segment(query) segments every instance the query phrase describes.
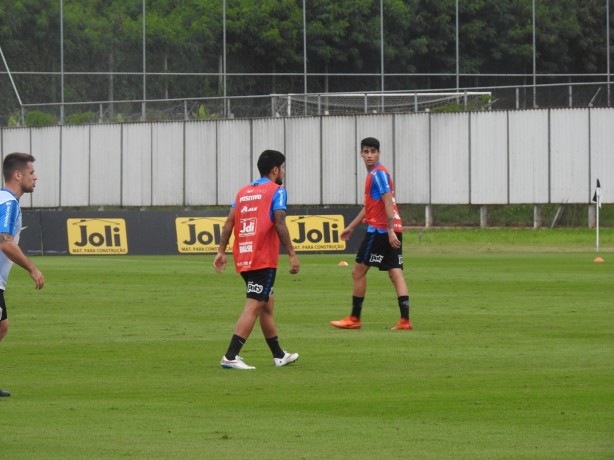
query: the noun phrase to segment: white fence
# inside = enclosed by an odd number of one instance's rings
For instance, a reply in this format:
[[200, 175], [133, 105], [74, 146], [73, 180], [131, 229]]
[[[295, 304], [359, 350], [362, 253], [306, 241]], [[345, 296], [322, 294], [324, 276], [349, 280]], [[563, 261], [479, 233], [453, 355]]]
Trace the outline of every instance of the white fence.
[[37, 187], [33, 195], [22, 197], [22, 206], [40, 208], [106, 206], [132, 207], [230, 205], [237, 189], [258, 175], [255, 163], [260, 152], [267, 148], [281, 150], [287, 157], [287, 187], [291, 205], [352, 205], [361, 204], [365, 170], [358, 153], [360, 139], [369, 136], [380, 138], [383, 162], [394, 175], [398, 203], [432, 204], [590, 203], [597, 177], [602, 183], [605, 203], [614, 202], [614, 194], [607, 192], [614, 182], [614, 108], [516, 111], [366, 115], [268, 119], [109, 124], [5, 129], [0, 130], [0, 148], [3, 156], [14, 151], [31, 152], [36, 158]]

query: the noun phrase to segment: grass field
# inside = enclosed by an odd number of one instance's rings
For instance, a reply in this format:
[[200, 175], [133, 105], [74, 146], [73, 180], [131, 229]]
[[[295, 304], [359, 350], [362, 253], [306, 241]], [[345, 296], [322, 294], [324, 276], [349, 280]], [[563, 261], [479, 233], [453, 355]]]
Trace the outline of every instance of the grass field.
[[[44, 290], [36, 292], [25, 271], [15, 267], [6, 295], [11, 323], [10, 333], [0, 346], [0, 386], [14, 394], [0, 400], [0, 459], [239, 459], [375, 459], [398, 458], [437, 459], [614, 459], [614, 230], [602, 230], [602, 263], [595, 263], [594, 231], [469, 230], [443, 231], [411, 230], [405, 237], [406, 274], [411, 292], [414, 332], [388, 330], [399, 319], [395, 296], [385, 273], [371, 271], [361, 330], [336, 330], [328, 323], [349, 313], [352, 255], [302, 255], [300, 275], [287, 274], [287, 258], [282, 256], [276, 284], [277, 320], [283, 347], [302, 356], [295, 365], [276, 369], [258, 328], [241, 353], [256, 371], [223, 370], [218, 365], [244, 301], [242, 280], [231, 270], [216, 275], [211, 265], [213, 256], [85, 256], [36, 258], [48, 281]], [[344, 259], [350, 266], [337, 266]]]

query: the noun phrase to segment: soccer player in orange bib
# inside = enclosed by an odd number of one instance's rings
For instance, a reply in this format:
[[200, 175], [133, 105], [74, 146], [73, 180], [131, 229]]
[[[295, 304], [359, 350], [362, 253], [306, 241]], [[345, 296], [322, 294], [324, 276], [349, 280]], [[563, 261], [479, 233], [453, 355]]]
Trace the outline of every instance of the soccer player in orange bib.
[[403, 275], [402, 234], [402, 224], [395, 201], [393, 181], [390, 174], [380, 161], [380, 144], [377, 138], [369, 137], [362, 140], [360, 153], [368, 172], [365, 183], [364, 206], [355, 218], [340, 234], [341, 239], [348, 240], [354, 229], [361, 223], [368, 224], [367, 231], [358, 251], [352, 273], [353, 282], [352, 310], [350, 315], [338, 321], [330, 321], [333, 326], [344, 329], [359, 329], [361, 325], [361, 313], [367, 287], [366, 275], [370, 267], [376, 267], [381, 271], [387, 271], [395, 289], [400, 311], [400, 319], [392, 330], [411, 330], [412, 326], [409, 316], [409, 299], [408, 288]]
[[293, 247], [285, 220], [286, 214], [287, 192], [282, 185], [285, 174], [285, 156], [280, 152], [273, 150], [265, 150], [260, 156], [257, 164], [261, 178], [242, 188], [238, 193], [222, 230], [220, 246], [213, 262], [216, 271], [220, 272], [225, 268], [227, 261], [225, 253], [231, 235], [234, 231], [233, 256], [236, 270], [244, 279], [246, 286], [246, 301], [243, 311], [238, 320], [228, 348], [220, 363], [222, 368], [247, 370], [256, 368], [246, 364], [239, 355], [241, 349], [248, 338], [258, 318], [266, 341], [273, 355], [273, 364], [279, 367], [295, 362], [299, 357], [298, 353], [288, 353], [280, 347], [273, 314], [274, 306], [274, 298], [273, 289], [278, 261], [280, 241], [289, 256], [291, 274], [299, 273], [300, 265]]

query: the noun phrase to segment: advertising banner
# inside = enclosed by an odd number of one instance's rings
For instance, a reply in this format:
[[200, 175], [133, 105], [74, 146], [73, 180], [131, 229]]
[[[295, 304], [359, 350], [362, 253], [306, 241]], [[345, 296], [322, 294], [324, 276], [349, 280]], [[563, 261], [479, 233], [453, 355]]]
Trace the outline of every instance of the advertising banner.
[[[228, 214], [224, 211], [75, 211], [33, 211], [23, 210], [24, 227], [20, 244], [25, 253], [31, 255], [115, 255], [214, 254], [219, 246], [222, 228]], [[335, 209], [298, 209], [289, 211], [286, 221], [294, 247], [298, 253], [355, 253], [362, 239], [364, 228], [357, 228], [347, 242], [340, 239], [341, 232], [361, 209], [356, 207]], [[229, 251], [234, 242], [231, 237]]]

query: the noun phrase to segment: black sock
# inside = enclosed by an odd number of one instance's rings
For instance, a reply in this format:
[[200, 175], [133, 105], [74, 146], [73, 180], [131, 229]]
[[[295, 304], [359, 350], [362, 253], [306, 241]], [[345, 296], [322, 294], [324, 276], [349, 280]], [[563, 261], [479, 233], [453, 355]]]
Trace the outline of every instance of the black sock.
[[405, 319], [409, 319], [409, 311], [410, 307], [409, 296], [399, 296], [398, 299], [398, 303], [400, 311], [401, 317]]
[[247, 340], [235, 334], [232, 337], [227, 351], [225, 357], [229, 360], [234, 360], [237, 355], [239, 355], [241, 349], [246, 341]]
[[364, 297], [360, 297], [352, 296], [352, 311], [351, 316], [353, 316], [359, 318], [361, 317], [362, 305], [363, 305]]
[[267, 345], [268, 345], [274, 357], [274, 358], [278, 358], [280, 359], [284, 357], [285, 353], [281, 347], [279, 343], [278, 335], [274, 337], [270, 338], [266, 338]]

